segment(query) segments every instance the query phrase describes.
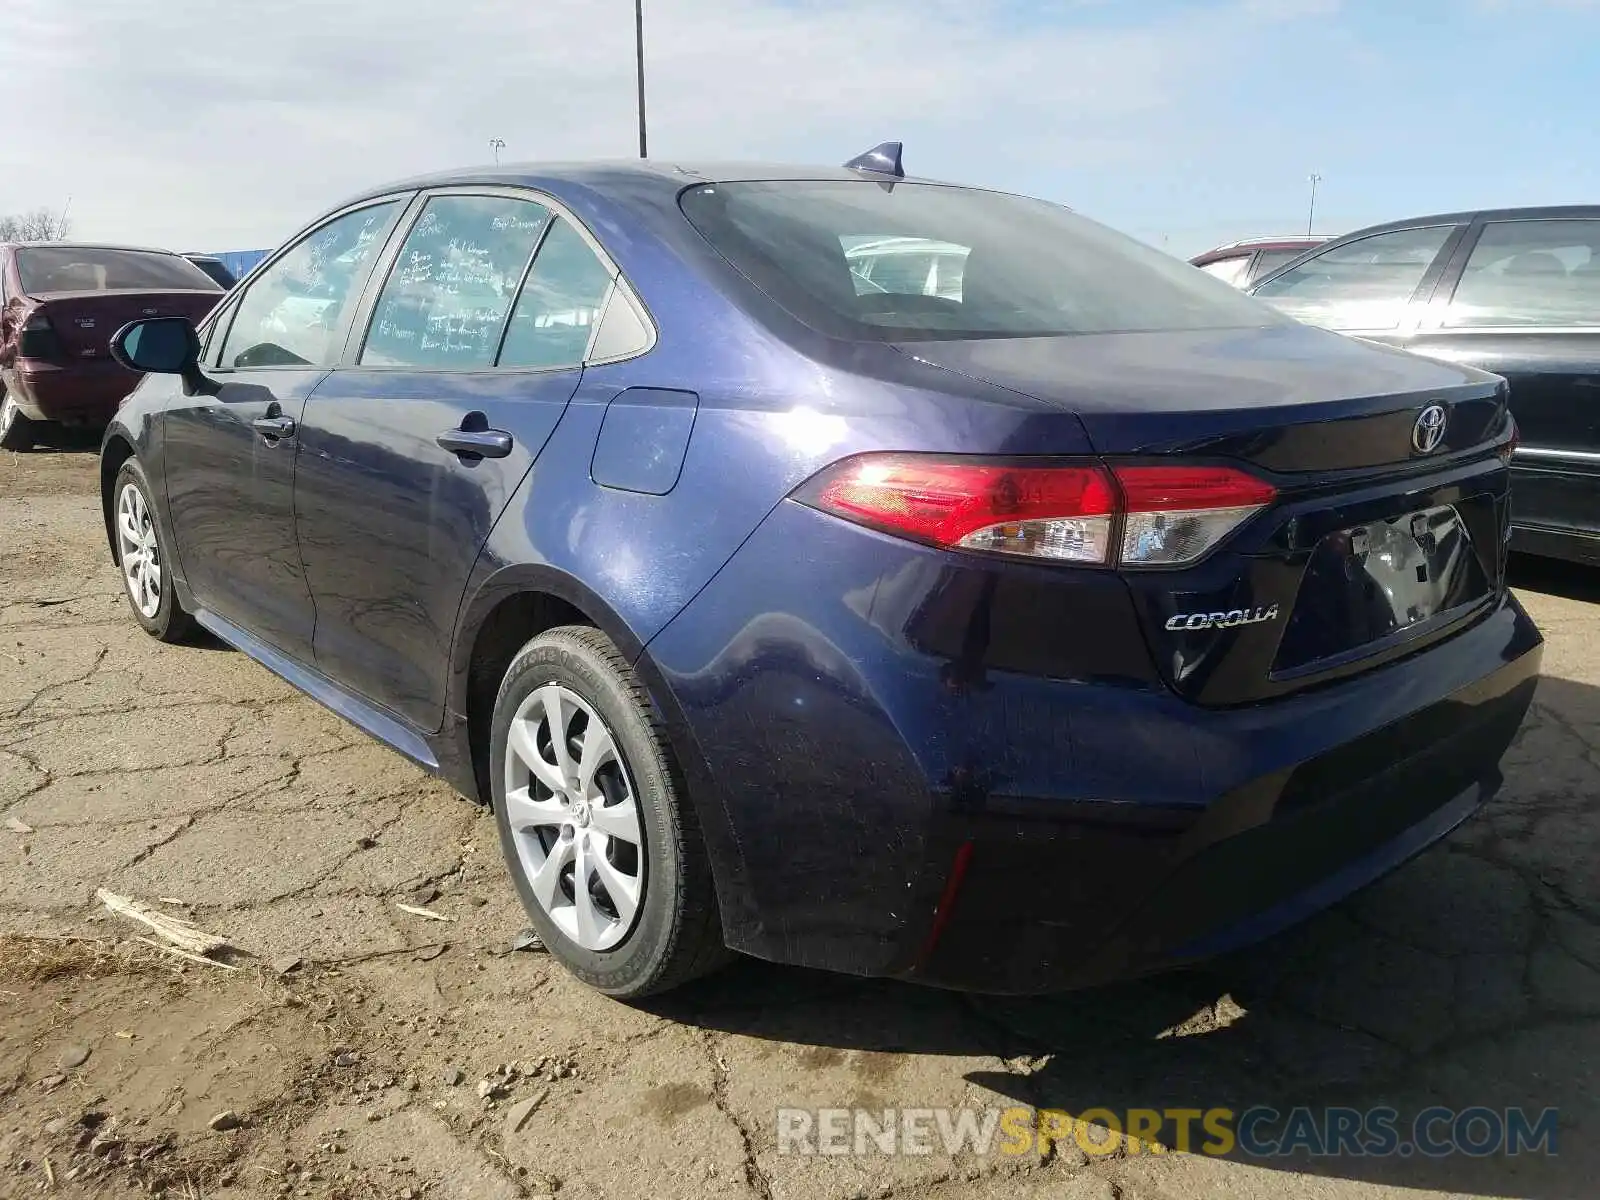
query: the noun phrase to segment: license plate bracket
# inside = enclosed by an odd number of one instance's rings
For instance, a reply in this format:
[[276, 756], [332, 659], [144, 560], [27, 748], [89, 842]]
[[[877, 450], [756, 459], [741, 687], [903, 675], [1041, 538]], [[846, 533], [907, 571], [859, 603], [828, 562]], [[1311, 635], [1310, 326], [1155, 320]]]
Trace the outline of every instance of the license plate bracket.
[[1326, 535], [1313, 551], [1301, 581], [1295, 606], [1274, 665], [1273, 675], [1298, 674], [1344, 659], [1360, 656], [1453, 618], [1489, 596], [1490, 583], [1464, 521], [1452, 505], [1441, 505], [1369, 522]]

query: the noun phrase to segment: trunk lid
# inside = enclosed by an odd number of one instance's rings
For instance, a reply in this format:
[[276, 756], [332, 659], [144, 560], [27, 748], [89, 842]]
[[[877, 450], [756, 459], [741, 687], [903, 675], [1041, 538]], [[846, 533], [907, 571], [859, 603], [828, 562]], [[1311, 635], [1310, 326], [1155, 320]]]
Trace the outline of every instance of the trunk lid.
[[[1421, 649], [1479, 620], [1503, 596], [1509, 477], [1504, 452], [1511, 433], [1504, 384], [1498, 377], [1297, 325], [1253, 329], [909, 343], [898, 348], [921, 360], [1059, 405], [1078, 415], [1097, 454], [1119, 461], [1193, 461], [1243, 465], [1278, 488], [1277, 498], [1192, 566], [1122, 569], [1155, 660], [1173, 690], [1198, 703], [1220, 706], [1253, 702], [1365, 670]], [[1428, 428], [1430, 409], [1443, 414], [1437, 441]]]
[[156, 316], [184, 316], [197, 324], [226, 294], [220, 291], [188, 290], [92, 291], [48, 292], [32, 296], [34, 303], [28, 317], [48, 317], [65, 363], [109, 360], [109, 342], [114, 334], [129, 322]]

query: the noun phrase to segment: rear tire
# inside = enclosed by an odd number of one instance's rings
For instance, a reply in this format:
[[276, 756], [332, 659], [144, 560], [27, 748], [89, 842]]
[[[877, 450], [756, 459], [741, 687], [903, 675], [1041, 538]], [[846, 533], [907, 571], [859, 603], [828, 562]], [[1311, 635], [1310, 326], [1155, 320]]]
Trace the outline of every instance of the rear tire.
[[0, 448], [9, 451], [26, 451], [32, 449], [37, 439], [37, 423], [22, 413], [15, 399], [5, 391], [4, 385], [0, 383]]
[[125, 595], [136, 620], [147, 633], [163, 642], [174, 643], [186, 640], [194, 630], [193, 618], [179, 604], [172, 579], [172, 557], [162, 537], [150, 486], [136, 459], [129, 458], [116, 475], [112, 493], [113, 533]]
[[693, 808], [650, 699], [626, 659], [606, 636], [594, 628], [567, 625], [534, 637], [514, 658], [500, 687], [492, 720], [490, 765], [496, 822], [507, 867], [530, 921], [547, 948], [573, 975], [600, 992], [626, 1000], [663, 992], [716, 969], [728, 960], [710, 865]]

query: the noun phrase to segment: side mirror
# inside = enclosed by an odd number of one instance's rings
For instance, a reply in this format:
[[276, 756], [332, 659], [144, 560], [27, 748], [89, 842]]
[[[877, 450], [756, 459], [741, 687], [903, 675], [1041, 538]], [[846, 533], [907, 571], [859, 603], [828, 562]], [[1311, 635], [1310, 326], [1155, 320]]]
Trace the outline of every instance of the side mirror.
[[131, 322], [123, 327], [112, 337], [110, 348], [113, 358], [123, 366], [139, 373], [186, 374], [197, 367], [201, 350], [198, 334], [188, 319], [181, 317], [162, 317]]
[[204, 376], [199, 367], [201, 346], [198, 334], [191, 322], [185, 317], [162, 317], [136, 321], [122, 327], [111, 339], [110, 349], [113, 359], [126, 368], [141, 373], [182, 375], [185, 395], [207, 394], [214, 395], [219, 389], [218, 385]]

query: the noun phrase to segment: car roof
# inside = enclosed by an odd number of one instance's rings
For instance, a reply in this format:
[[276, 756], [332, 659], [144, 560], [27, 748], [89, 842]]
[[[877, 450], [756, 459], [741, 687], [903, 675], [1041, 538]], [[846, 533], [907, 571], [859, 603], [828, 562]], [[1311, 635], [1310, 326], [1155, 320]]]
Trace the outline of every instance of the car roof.
[[1232, 257], [1244, 257], [1263, 250], [1311, 249], [1333, 239], [1326, 235], [1314, 235], [1308, 236], [1303, 235], [1278, 237], [1252, 238], [1217, 247], [1197, 255], [1190, 259], [1191, 264], [1200, 264]]
[[1336, 240], [1343, 241], [1378, 233], [1446, 224], [1464, 224], [1477, 220], [1497, 221], [1538, 219], [1585, 218], [1600, 218], [1600, 205], [1531, 206], [1483, 209], [1433, 214], [1375, 224], [1343, 234]]
[[53, 248], [75, 250], [104, 250], [158, 254], [177, 256], [173, 251], [155, 247], [126, 245], [110, 243], [100, 243], [65, 241], [35, 241], [6, 243], [16, 250]]
[[[557, 183], [584, 186], [604, 191], [623, 185], [652, 187], [672, 194], [686, 187], [711, 183], [801, 181], [888, 181], [891, 177], [839, 167], [735, 161], [682, 161], [622, 159], [569, 162], [505, 164], [427, 174], [371, 188], [350, 199], [347, 203], [407, 190], [471, 185], [541, 188]], [[935, 183], [944, 186], [966, 186], [910, 175], [894, 181], [900, 183]]]

